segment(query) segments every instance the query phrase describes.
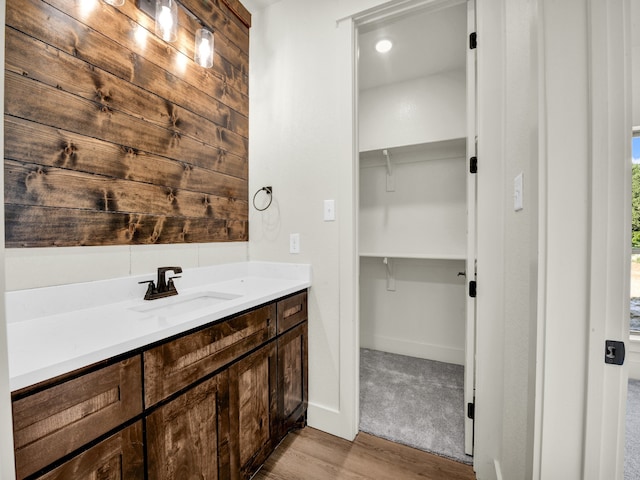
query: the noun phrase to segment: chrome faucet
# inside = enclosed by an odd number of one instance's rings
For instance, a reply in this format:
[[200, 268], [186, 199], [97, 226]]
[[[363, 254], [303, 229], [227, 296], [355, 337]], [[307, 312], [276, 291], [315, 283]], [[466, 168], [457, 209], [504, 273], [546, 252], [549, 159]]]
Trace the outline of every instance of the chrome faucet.
[[140, 284], [145, 283], [149, 283], [147, 290], [144, 297], [145, 300], [152, 300], [166, 297], [178, 294], [173, 279], [181, 277], [175, 275], [166, 280], [166, 272], [171, 271], [175, 274], [182, 273], [182, 267], [159, 267], [157, 271], [157, 285], [153, 280], [141, 281]]

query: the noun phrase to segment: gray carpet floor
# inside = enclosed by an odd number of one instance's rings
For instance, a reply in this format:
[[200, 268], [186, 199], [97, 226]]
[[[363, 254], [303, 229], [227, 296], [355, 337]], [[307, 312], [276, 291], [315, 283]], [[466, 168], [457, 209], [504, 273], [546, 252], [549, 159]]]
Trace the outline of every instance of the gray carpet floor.
[[360, 430], [383, 438], [465, 463], [472, 464], [472, 458], [464, 453], [464, 406], [463, 390], [464, 370], [463, 366], [399, 355], [367, 349], [360, 349]]
[[625, 471], [624, 476], [625, 480], [636, 480], [640, 479], [640, 380], [629, 380], [627, 402], [626, 425], [625, 462]]

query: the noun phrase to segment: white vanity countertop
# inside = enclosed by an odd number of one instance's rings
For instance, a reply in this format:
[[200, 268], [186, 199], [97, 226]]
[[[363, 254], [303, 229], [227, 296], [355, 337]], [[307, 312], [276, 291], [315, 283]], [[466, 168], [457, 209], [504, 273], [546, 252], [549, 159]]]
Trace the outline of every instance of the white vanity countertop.
[[[155, 272], [146, 275], [85, 283], [16, 291], [5, 293], [7, 320], [10, 387], [14, 391], [114, 356], [127, 352], [260, 305], [309, 287], [311, 283], [311, 269], [309, 265], [259, 262], [245, 262], [184, 270], [175, 282], [179, 295], [151, 301], [142, 300], [147, 286], [138, 281], [155, 279]], [[231, 297], [213, 305], [198, 307], [195, 301], [190, 308], [182, 309], [177, 305], [171, 315], [163, 315], [155, 311], [135, 311], [197, 297], [201, 292], [213, 292]], [[167, 278], [174, 274], [169, 271]]]

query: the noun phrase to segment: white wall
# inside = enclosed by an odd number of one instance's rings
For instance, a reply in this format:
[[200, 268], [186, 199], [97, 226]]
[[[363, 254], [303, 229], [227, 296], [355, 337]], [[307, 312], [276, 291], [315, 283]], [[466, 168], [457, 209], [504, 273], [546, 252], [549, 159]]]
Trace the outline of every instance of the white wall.
[[[262, 11], [254, 12], [251, 36], [250, 91], [250, 195], [263, 186], [272, 185], [274, 189], [274, 204], [264, 212], [250, 211], [250, 259], [311, 263], [313, 276], [309, 299], [309, 424], [345, 438], [353, 438], [355, 431], [355, 371], [356, 353], [352, 346], [355, 333], [355, 239], [352, 234], [354, 216], [353, 165], [352, 52], [352, 30], [349, 22], [335, 23], [340, 16], [339, 1], [283, 0]], [[334, 199], [336, 203], [336, 222], [323, 222], [323, 199]], [[300, 233], [300, 254], [289, 254], [289, 233]]]
[[466, 74], [463, 68], [421, 78], [364, 90], [359, 93], [359, 145], [361, 151], [424, 143], [466, 137]]
[[464, 258], [466, 251], [466, 225], [467, 219], [466, 186], [467, 165], [464, 140], [457, 142], [441, 142], [409, 149], [389, 149], [394, 191], [387, 191], [387, 166], [381, 151], [360, 154], [359, 186], [359, 241], [360, 253], [407, 254], [458, 255]]
[[391, 259], [393, 266], [394, 291], [387, 290], [387, 270], [381, 259], [364, 257], [360, 261], [360, 347], [372, 349], [455, 364], [464, 365], [465, 315], [465, 280], [457, 273], [465, 270], [464, 260], [422, 260], [397, 258]]
[[226, 243], [124, 246], [5, 249], [6, 265], [5, 274], [7, 291], [115, 278], [148, 273], [153, 276], [159, 266], [175, 265], [188, 268], [248, 260], [248, 242], [230, 242]]

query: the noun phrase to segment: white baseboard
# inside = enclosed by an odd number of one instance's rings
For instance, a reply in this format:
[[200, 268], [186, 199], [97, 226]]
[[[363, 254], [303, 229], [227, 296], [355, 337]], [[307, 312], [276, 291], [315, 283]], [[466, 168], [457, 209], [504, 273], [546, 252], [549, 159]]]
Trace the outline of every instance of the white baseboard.
[[374, 335], [367, 338], [361, 338], [361, 347], [392, 353], [454, 364], [463, 365], [465, 360], [463, 348], [456, 348], [411, 341], [404, 339], [400, 339], [377, 335]]

